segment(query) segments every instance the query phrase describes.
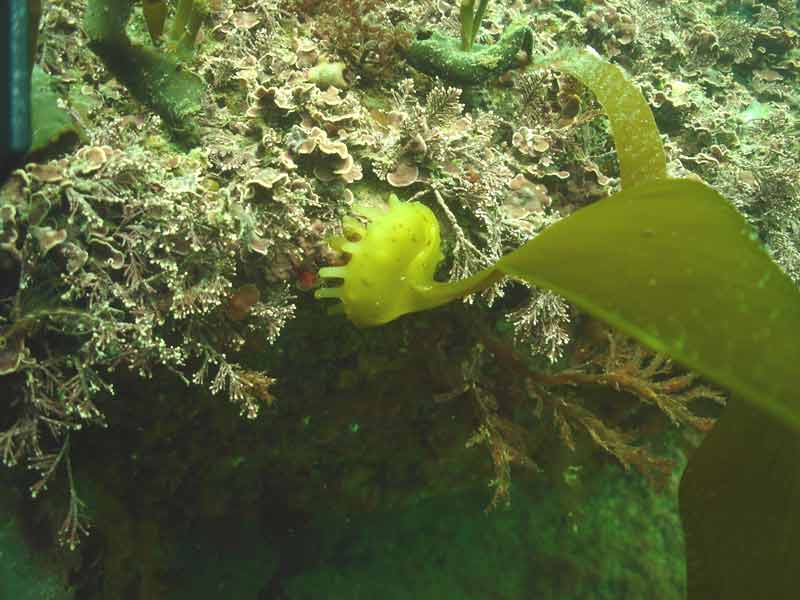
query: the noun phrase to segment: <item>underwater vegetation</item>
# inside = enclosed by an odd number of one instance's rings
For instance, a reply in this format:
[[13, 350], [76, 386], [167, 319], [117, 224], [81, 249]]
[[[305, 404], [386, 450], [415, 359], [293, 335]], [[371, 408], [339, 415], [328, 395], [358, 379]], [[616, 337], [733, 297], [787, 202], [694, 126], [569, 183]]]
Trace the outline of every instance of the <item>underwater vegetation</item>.
[[[736, 392], [736, 402], [747, 401], [786, 423], [791, 431], [783, 433], [780, 426], [767, 428], [787, 442], [773, 441], [784, 456], [796, 456], [800, 409], [796, 396], [796, 369], [800, 362], [800, 292], [762, 248], [746, 222], [717, 192], [697, 181], [667, 179], [663, 148], [643, 97], [624, 80], [617, 68], [588, 53], [562, 52], [541, 62], [567, 70], [596, 92], [609, 117], [619, 156], [623, 191], [570, 215], [488, 268], [467, 279], [449, 283], [436, 282], [433, 277], [441, 258], [438, 224], [433, 213], [422, 204], [405, 205], [390, 197], [388, 211], [382, 215], [377, 209], [357, 208], [356, 212], [371, 222], [365, 227], [353, 220], [345, 222], [345, 237], [332, 241], [335, 248], [352, 256], [348, 265], [321, 269], [321, 277], [344, 280], [340, 286], [318, 290], [317, 297], [341, 299], [344, 313], [357, 325], [380, 325], [409, 312], [429, 309], [480, 290], [506, 275], [555, 291], [596, 316]], [[792, 501], [786, 500], [782, 510], [759, 509], [777, 524], [792, 518]], [[777, 593], [787, 593], [791, 576], [780, 571], [770, 584]], [[690, 576], [690, 590], [718, 591], [720, 583], [707, 587], [695, 584]], [[747, 586], [762, 589], [763, 570]], [[760, 464], [770, 464], [773, 452], [756, 455]], [[693, 510], [705, 513], [712, 509], [695, 501]], [[737, 445], [731, 440], [721, 443], [722, 432], [713, 438], [725, 446]], [[737, 407], [731, 421], [744, 422]], [[783, 547], [781, 551], [791, 557], [796, 549]], [[784, 544], [798, 544], [785, 534]], [[727, 433], [741, 443], [738, 433]], [[691, 503], [691, 490], [683, 495]]]
[[460, 41], [436, 31], [420, 36], [409, 45], [406, 55], [407, 59], [412, 66], [427, 74], [440, 77], [449, 82], [464, 85], [480, 84], [526, 62], [529, 58], [532, 50], [533, 34], [528, 26], [520, 24], [509, 25], [503, 32], [502, 36], [491, 45], [475, 45], [475, 41], [489, 3], [488, 0], [478, 0], [477, 7], [474, 0], [466, 0], [460, 4], [461, 37]]
[[[190, 141], [195, 135], [192, 117], [200, 111], [204, 88], [202, 80], [182, 66], [180, 57], [192, 52], [199, 30], [208, 11], [205, 0], [181, 0], [178, 4], [169, 36], [172, 51], [166, 52], [131, 41], [125, 29], [133, 7], [133, 0], [90, 0], [87, 4], [84, 22], [90, 46], [135, 97], [162, 117], [176, 134]], [[145, 0], [143, 7], [148, 30], [154, 43], [160, 41], [167, 13], [165, 0]]]
[[717, 193], [698, 181], [667, 179], [665, 157], [655, 124], [643, 97], [625, 80], [619, 69], [588, 52], [563, 51], [540, 62], [569, 71], [594, 91], [608, 114], [619, 157], [623, 191], [570, 215], [488, 268], [464, 280], [443, 284], [433, 279], [441, 255], [438, 224], [433, 213], [422, 204], [404, 205], [392, 197], [386, 214], [366, 208], [355, 209], [372, 223], [365, 228], [352, 220], [345, 223], [345, 237], [333, 241], [335, 248], [353, 256], [348, 265], [321, 269], [322, 278], [343, 279], [342, 286], [318, 290], [317, 296], [341, 298], [346, 315], [358, 325], [380, 325], [409, 312], [428, 309], [476, 292], [507, 274], [557, 292], [655, 349], [670, 355], [796, 427], [800, 426], [800, 407], [792, 401], [794, 365], [800, 364], [800, 348], [793, 334], [800, 329], [800, 296], [795, 285], [770, 259], [747, 224]]
[[[54, 0], [43, 7], [33, 96], [45, 100], [41, 143], [0, 189], [0, 387], [0, 452], [13, 484], [37, 500], [28, 507], [42, 530], [65, 545], [63, 562], [87, 597], [171, 597], [177, 541], [193, 529], [230, 514], [274, 528], [322, 512], [338, 516], [400, 507], [462, 491], [490, 497], [489, 508], [502, 508], [530, 476], [557, 495], [600, 465], [658, 491], [682, 462], [653, 449], [656, 436], [669, 429], [681, 455], [712, 431], [690, 458], [681, 492], [691, 598], [786, 596], [786, 565], [798, 537], [792, 527], [798, 408], [792, 394], [797, 355], [800, 192], [797, 8], [794, 2], [575, 2], [228, 0]], [[339, 311], [366, 329], [327, 316], [315, 296], [339, 299]], [[580, 528], [578, 494], [563, 511]]]

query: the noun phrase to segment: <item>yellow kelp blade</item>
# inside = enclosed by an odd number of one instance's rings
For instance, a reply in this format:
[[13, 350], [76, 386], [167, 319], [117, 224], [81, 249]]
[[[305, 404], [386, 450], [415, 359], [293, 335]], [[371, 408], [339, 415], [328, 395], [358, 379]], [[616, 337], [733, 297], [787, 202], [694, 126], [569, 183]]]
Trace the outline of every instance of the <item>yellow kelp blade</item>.
[[691, 456], [680, 485], [680, 509], [686, 537], [688, 599], [693, 600], [719, 599], [732, 600], [750, 600], [763, 598], [773, 600], [792, 600], [798, 597], [798, 568], [800, 564], [800, 438], [796, 430], [749, 403], [733, 397], [719, 422]]
[[761, 248], [748, 224], [716, 191], [696, 181], [661, 179], [634, 186], [576, 212], [547, 229], [525, 245], [499, 261], [496, 268], [509, 275], [558, 292], [583, 309], [631, 335], [653, 349], [665, 353], [759, 407], [800, 429], [800, 403], [797, 392], [800, 357], [800, 291]]
[[567, 48], [534, 60], [533, 67], [553, 67], [576, 78], [593, 93], [607, 114], [619, 162], [622, 188], [643, 183], [648, 180], [666, 178], [666, 158], [654, 116], [644, 96], [620, 67], [607, 61], [590, 48], [582, 50]]

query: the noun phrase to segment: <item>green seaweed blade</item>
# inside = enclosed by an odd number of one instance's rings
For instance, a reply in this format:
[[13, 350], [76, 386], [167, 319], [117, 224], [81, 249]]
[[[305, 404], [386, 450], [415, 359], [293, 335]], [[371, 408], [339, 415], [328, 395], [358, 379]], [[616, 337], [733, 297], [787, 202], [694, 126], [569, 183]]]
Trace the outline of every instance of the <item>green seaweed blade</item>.
[[688, 180], [658, 179], [630, 188], [587, 207], [550, 227], [524, 246], [499, 261], [497, 268], [510, 275], [558, 292], [583, 309], [635, 337], [653, 349], [664, 353], [800, 429], [800, 405], [796, 393], [800, 348], [796, 338], [800, 328], [800, 292], [760, 246], [745, 220], [716, 192], [702, 183]]
[[607, 114], [619, 161], [622, 187], [627, 188], [651, 179], [666, 178], [666, 158], [654, 116], [645, 98], [622, 69], [600, 57], [592, 48], [584, 50], [567, 48], [535, 60], [534, 66], [541, 67], [551, 66], [571, 75], [591, 90]]
[[686, 539], [689, 600], [797, 599], [797, 566], [800, 559], [800, 523], [797, 508], [800, 497], [800, 399], [795, 387], [800, 366], [800, 292], [758, 246], [743, 219], [716, 192], [697, 182], [666, 180], [666, 160], [655, 123], [645, 99], [622, 71], [590, 51], [565, 50], [541, 59], [540, 66], [551, 64], [573, 75], [593, 91], [608, 115], [618, 155], [624, 192], [570, 216], [549, 229], [506, 261], [505, 267], [523, 279], [558, 290], [575, 303], [735, 392], [718, 424], [691, 457], [680, 485], [680, 507]]

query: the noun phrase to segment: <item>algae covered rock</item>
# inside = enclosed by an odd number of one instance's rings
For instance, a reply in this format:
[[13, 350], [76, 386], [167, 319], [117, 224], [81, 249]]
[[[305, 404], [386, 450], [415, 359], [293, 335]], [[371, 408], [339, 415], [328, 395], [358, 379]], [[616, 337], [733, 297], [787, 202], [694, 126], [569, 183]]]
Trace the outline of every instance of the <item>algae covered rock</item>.
[[521, 52], [529, 56], [532, 49], [532, 32], [527, 26], [511, 25], [503, 34], [498, 42], [491, 45], [475, 44], [471, 50], [463, 50], [461, 40], [435, 32], [425, 39], [419, 39], [410, 45], [406, 55], [408, 62], [417, 69], [429, 75], [441, 77], [450, 82], [461, 85], [473, 85], [480, 84], [507, 71], [520, 63]]

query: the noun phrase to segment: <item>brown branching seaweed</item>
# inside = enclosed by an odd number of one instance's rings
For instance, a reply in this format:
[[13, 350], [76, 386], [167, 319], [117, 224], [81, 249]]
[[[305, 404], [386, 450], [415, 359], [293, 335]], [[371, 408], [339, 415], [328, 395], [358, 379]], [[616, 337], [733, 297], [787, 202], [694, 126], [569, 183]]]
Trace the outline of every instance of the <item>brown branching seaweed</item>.
[[[492, 377], [477, 374], [489, 359], [501, 372], [508, 371], [501, 379], [514, 378], [519, 397], [527, 398], [528, 411], [541, 419], [549, 419], [556, 434], [566, 448], [575, 452], [583, 438], [613, 457], [626, 470], [634, 467], [656, 485], [664, 485], [674, 465], [671, 460], [654, 453], [643, 441], [644, 436], [630, 416], [637, 414], [639, 406], [652, 406], [665, 415], [672, 426], [687, 426], [704, 433], [713, 426], [714, 419], [697, 415], [695, 401], [725, 404], [725, 397], [717, 390], [700, 382], [696, 375], [681, 370], [665, 357], [651, 352], [619, 334], [606, 332], [606, 342], [582, 347], [572, 358], [573, 366], [551, 372], [543, 372], [534, 368], [508, 344], [489, 332], [483, 332], [473, 358], [462, 366], [466, 384], [461, 392], [469, 392], [478, 407], [479, 425], [467, 445], [483, 444], [489, 449], [494, 471], [491, 486], [495, 489], [490, 508], [508, 500], [512, 465], [537, 467], [527, 451], [530, 433], [507, 417], [491, 389]], [[617, 392], [618, 407], [594, 406], [586, 392], [600, 389]]]

